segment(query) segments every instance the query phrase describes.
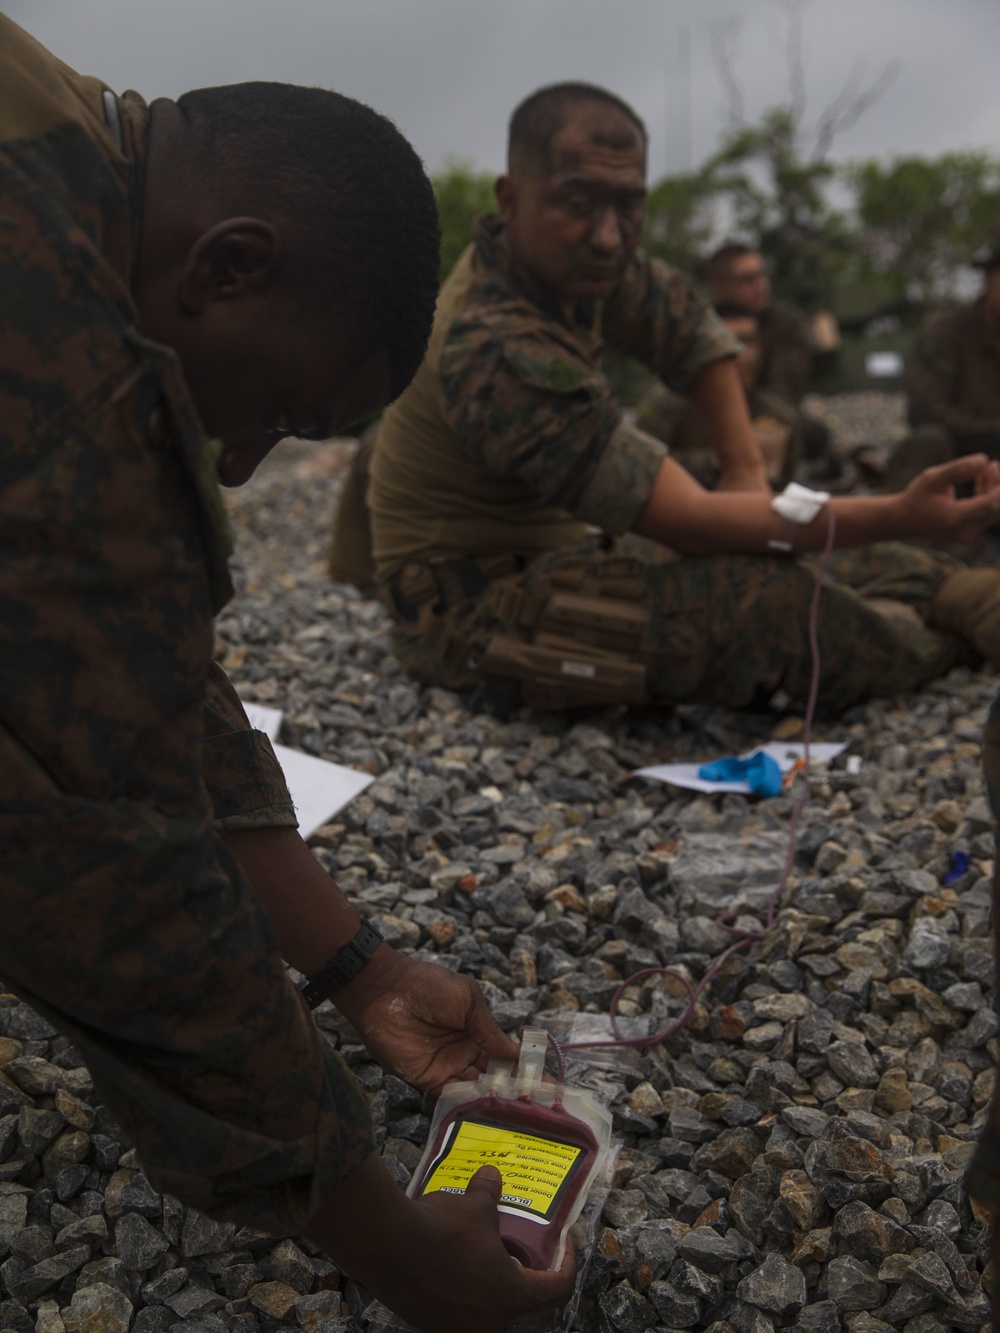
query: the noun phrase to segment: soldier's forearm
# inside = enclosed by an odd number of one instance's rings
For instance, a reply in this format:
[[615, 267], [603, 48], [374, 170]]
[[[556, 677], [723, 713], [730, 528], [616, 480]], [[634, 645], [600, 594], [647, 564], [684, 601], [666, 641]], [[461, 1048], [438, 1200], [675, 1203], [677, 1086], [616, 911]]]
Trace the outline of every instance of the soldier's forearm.
[[695, 403], [705, 419], [723, 476], [742, 473], [756, 475], [762, 490], [766, 487], [766, 469], [760, 446], [750, 420], [745, 396], [732, 361], [725, 360], [712, 363], [700, 371], [688, 386], [687, 395]]
[[296, 830], [282, 827], [233, 831], [224, 836], [223, 841], [239, 862], [258, 895], [270, 920], [285, 959], [307, 976], [317, 971], [357, 933], [361, 919], [355, 908], [350, 905], [336, 884], [320, 865]]

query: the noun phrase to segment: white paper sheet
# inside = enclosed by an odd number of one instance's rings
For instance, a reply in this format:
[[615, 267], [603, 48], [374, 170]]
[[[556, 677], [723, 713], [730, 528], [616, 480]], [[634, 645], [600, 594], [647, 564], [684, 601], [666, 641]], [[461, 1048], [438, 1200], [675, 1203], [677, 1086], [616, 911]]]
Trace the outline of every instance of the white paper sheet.
[[272, 742], [277, 741], [283, 716], [282, 710], [268, 707], [253, 703], [243, 702], [244, 709], [252, 727], [265, 733]]
[[250, 725], [268, 735], [288, 785], [299, 821], [299, 832], [305, 840], [318, 828], [330, 820], [373, 781], [373, 776], [304, 753], [276, 743], [283, 715], [280, 710], [252, 703], [243, 703]]
[[[750, 787], [746, 781], [713, 782], [700, 777], [697, 770], [709, 759], [697, 762], [657, 765], [636, 770], [633, 775], [670, 783], [675, 786], [702, 792], [734, 792], [750, 795]], [[787, 772], [804, 754], [804, 744], [797, 742], [770, 742], [743, 753], [739, 758], [748, 758], [762, 750], [774, 759], [782, 773]], [[827, 743], [813, 742], [809, 748], [812, 760], [828, 762], [846, 749], [848, 743]]]

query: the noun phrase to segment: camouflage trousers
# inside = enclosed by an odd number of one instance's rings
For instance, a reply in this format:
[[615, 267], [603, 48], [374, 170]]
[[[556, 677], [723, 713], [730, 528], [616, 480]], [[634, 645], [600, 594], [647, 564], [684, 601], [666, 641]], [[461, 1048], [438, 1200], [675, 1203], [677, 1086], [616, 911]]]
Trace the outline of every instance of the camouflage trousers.
[[[627, 536], [608, 550], [599, 540], [517, 562], [506, 572], [491, 578], [490, 562], [458, 561], [431, 566], [411, 565], [381, 594], [395, 617], [394, 645], [402, 666], [421, 681], [461, 689], [505, 672], [504, 662], [515, 662], [524, 700], [554, 706], [593, 702], [716, 702], [737, 708], [783, 687], [793, 698], [804, 699], [810, 684], [809, 609], [815, 582], [815, 562], [764, 555], [680, 557], [649, 541]], [[819, 600], [820, 698], [827, 706], [844, 707], [866, 698], [911, 691], [975, 655], [961, 640], [928, 624], [932, 601], [942, 582], [960, 565], [940, 552], [886, 542], [832, 555]], [[609, 671], [605, 695], [580, 686], [580, 673], [602, 669], [601, 653], [620, 658], [620, 671]], [[538, 646], [563, 654], [569, 673], [561, 684], [536, 651]], [[571, 608], [564, 616], [540, 612], [554, 592]], [[592, 628], [613, 605], [622, 613], [602, 631]], [[594, 655], [574, 662], [569, 646], [575, 644]], [[531, 676], [536, 668], [545, 677], [543, 690]], [[617, 640], [613, 622], [623, 625]]]
[[[1000, 1087], [994, 1089], [986, 1122], [981, 1132], [973, 1158], [967, 1170], [965, 1184], [970, 1197], [990, 1211], [995, 1228], [1000, 1221]], [[1000, 695], [991, 706], [984, 734], [983, 752], [985, 785], [994, 820], [1000, 819]], [[993, 921], [995, 942], [997, 937], [996, 925], [1000, 900], [1000, 836], [997, 836], [993, 889]]]

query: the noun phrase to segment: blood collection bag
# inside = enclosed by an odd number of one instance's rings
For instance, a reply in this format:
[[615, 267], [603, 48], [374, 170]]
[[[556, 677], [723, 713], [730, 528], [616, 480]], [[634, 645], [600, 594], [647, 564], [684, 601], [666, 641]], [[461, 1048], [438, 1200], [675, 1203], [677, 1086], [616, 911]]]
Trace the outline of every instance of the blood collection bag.
[[447, 1084], [438, 1100], [427, 1145], [407, 1189], [411, 1197], [421, 1197], [438, 1191], [462, 1194], [476, 1171], [484, 1165], [495, 1165], [503, 1176], [499, 1207], [501, 1239], [509, 1253], [525, 1267], [542, 1270], [559, 1268], [565, 1253], [567, 1232], [582, 1210], [590, 1187], [605, 1163], [611, 1139], [612, 1116], [589, 1092], [541, 1080], [549, 1036], [541, 1029], [525, 1030], [517, 1069], [492, 1060], [488, 1072], [478, 1080]]

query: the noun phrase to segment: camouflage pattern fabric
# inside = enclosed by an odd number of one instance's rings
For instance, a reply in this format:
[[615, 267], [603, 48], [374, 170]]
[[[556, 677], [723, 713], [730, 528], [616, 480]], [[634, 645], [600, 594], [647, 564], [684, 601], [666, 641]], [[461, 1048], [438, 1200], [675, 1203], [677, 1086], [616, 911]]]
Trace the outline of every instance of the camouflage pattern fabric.
[[795, 407], [799, 405], [807, 390], [812, 358], [808, 323], [800, 311], [782, 302], [775, 302], [757, 315], [761, 352], [758, 386], [761, 390], [772, 393]]
[[572, 325], [566, 322], [551, 292], [520, 269], [510, 252], [500, 218], [479, 219], [474, 239], [441, 291], [427, 357], [407, 391], [384, 413], [372, 462], [368, 496], [375, 563], [380, 580], [388, 579], [411, 558], [447, 559], [518, 551], [526, 555], [577, 544], [591, 523], [614, 535], [627, 532], [643, 508], [665, 453], [661, 444], [623, 420], [598, 361], [604, 342], [643, 361], [671, 386], [682, 390], [702, 368], [735, 354], [739, 345], [680, 273], [636, 251], [614, 293], [603, 305], [581, 306]]
[[[644, 539], [628, 536], [609, 551], [598, 541], [536, 558], [520, 572], [501, 581], [518, 587], [536, 605], [554, 588], [576, 580], [580, 586], [610, 596], [634, 583], [638, 598], [650, 614], [640, 651], [630, 656], [646, 665], [649, 693], [654, 700], [669, 704], [707, 700], [738, 708], [781, 687], [800, 700], [807, 694], [811, 667], [807, 635], [808, 610], [815, 580], [810, 562], [771, 556], [680, 557]], [[833, 555], [821, 596], [819, 630], [822, 671], [819, 697], [827, 706], [844, 707], [862, 699], [915, 689], [971, 656], [960, 640], [927, 625], [931, 602], [940, 584], [959, 565], [942, 554], [890, 542]], [[429, 567], [437, 593], [433, 616], [406, 621], [389, 592], [385, 602], [395, 614], [394, 646], [403, 667], [423, 681], [463, 689], [484, 679], [474, 665], [495, 633], [514, 634], [530, 642], [532, 632], [516, 620], [501, 620], [494, 608], [514, 599], [498, 599], [491, 590], [470, 598], [460, 570], [448, 563]]]
[[219, 665], [212, 662], [206, 684], [205, 733], [202, 761], [202, 774], [212, 806], [214, 831], [221, 834], [238, 830], [284, 826], [297, 827], [298, 822], [284, 776], [269, 739], [264, 733], [251, 728], [239, 697]]
[[954, 455], [982, 450], [1000, 458], [1000, 338], [989, 322], [983, 300], [972, 305], [931, 315], [922, 327], [906, 366], [905, 385], [908, 396], [908, 416], [911, 427], [939, 427], [951, 437]]
[[213, 613], [229, 597], [228, 535], [209, 448], [173, 352], [141, 337], [128, 286], [139, 219], [147, 109], [134, 94], [112, 101], [117, 128], [105, 120], [102, 83], [76, 76], [7, 19], [0, 17], [0, 801], [0, 978], [71, 1038], [87, 1061], [100, 1095], [131, 1138], [153, 1183], [211, 1214], [274, 1230], [295, 1231], [372, 1148], [365, 1099], [336, 1055], [325, 1050], [302, 1002], [289, 982], [269, 923], [251, 887], [216, 834], [201, 768]]
[[[995, 1087], [987, 1118], [966, 1174], [965, 1184], [970, 1197], [990, 1211], [995, 1227], [1000, 1220], [1000, 1089]], [[989, 711], [983, 738], [984, 777], [987, 794], [994, 819], [1000, 822], [1000, 694]], [[993, 927], [996, 948], [998, 909], [1000, 905], [1000, 833], [995, 842], [996, 849], [993, 891]]]

